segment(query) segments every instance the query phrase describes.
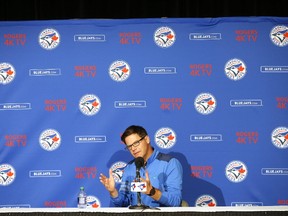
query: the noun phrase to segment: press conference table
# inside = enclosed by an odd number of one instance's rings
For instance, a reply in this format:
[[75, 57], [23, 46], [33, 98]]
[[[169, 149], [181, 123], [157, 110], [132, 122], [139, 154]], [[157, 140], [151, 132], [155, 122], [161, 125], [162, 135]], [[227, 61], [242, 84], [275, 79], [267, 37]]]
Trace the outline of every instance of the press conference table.
[[183, 216], [236, 216], [288, 216], [288, 205], [284, 206], [272, 206], [230, 207], [168, 207], [164, 207], [157, 209], [144, 209], [114, 208], [89, 208], [85, 209], [71, 208], [0, 208], [0, 214], [12, 216], [24, 216], [28, 215], [35, 216], [45, 216], [49, 215], [58, 216], [104, 216], [110, 215], [115, 216], [119, 215], [121, 216], [125, 215], [126, 216], [139, 215], [139, 213], [144, 216], [172, 216], [176, 215]]

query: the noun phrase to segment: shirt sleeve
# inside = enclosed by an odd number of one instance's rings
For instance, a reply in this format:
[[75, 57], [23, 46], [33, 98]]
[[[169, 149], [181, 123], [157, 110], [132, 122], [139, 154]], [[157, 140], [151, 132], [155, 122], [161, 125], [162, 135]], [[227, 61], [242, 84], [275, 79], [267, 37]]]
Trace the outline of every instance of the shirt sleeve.
[[126, 169], [123, 174], [121, 184], [120, 182], [120, 187], [118, 191], [118, 197], [112, 198], [114, 197], [110, 197], [111, 200], [115, 207], [128, 207], [130, 204], [130, 195], [131, 197], [129, 181], [127, 179], [129, 175], [129, 171], [130, 170]]
[[165, 183], [164, 184], [164, 191], [161, 191], [162, 195], [160, 199], [159, 198], [159, 203], [160, 203], [166, 206], [176, 207], [181, 205], [182, 197], [182, 189], [183, 173], [183, 169], [181, 163], [175, 158], [174, 158], [169, 161], [166, 172], [167, 178]]

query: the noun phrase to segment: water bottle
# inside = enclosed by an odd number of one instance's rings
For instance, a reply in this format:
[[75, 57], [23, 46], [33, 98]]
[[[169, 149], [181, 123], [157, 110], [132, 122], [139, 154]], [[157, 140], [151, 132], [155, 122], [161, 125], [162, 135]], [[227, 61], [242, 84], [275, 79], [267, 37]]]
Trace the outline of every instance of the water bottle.
[[87, 196], [84, 190], [84, 187], [80, 187], [80, 191], [78, 195], [78, 208], [86, 208], [87, 206]]

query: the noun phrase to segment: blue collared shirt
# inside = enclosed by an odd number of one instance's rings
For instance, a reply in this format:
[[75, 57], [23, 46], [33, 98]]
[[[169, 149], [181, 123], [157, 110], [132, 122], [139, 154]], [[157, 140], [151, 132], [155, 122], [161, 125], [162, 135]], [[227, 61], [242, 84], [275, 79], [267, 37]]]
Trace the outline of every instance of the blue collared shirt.
[[[145, 194], [141, 192], [141, 204], [151, 207], [159, 207], [180, 206], [182, 198], [182, 187], [183, 171], [182, 166], [179, 161], [175, 158], [171, 157], [170, 155], [161, 153], [155, 149], [145, 165], [141, 168], [140, 173], [141, 177], [145, 179], [145, 170], [148, 170], [149, 178], [152, 185], [153, 186], [162, 192], [161, 198], [157, 201]], [[132, 205], [137, 205], [137, 192], [131, 192], [131, 182], [135, 181], [136, 173], [136, 167], [133, 160], [127, 164], [124, 170], [119, 191], [118, 197], [114, 198], [110, 197], [115, 206], [122, 207], [126, 207]]]

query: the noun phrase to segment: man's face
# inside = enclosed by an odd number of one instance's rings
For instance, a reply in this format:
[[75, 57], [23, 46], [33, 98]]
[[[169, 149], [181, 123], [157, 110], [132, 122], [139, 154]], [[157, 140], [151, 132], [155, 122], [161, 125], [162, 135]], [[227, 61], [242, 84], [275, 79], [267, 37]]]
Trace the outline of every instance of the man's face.
[[143, 157], [145, 160], [145, 156], [147, 152], [149, 145], [148, 140], [149, 142], [149, 140], [148, 136], [142, 137], [141, 137], [137, 134], [131, 134], [125, 138], [126, 146], [134, 158], [141, 157]]

